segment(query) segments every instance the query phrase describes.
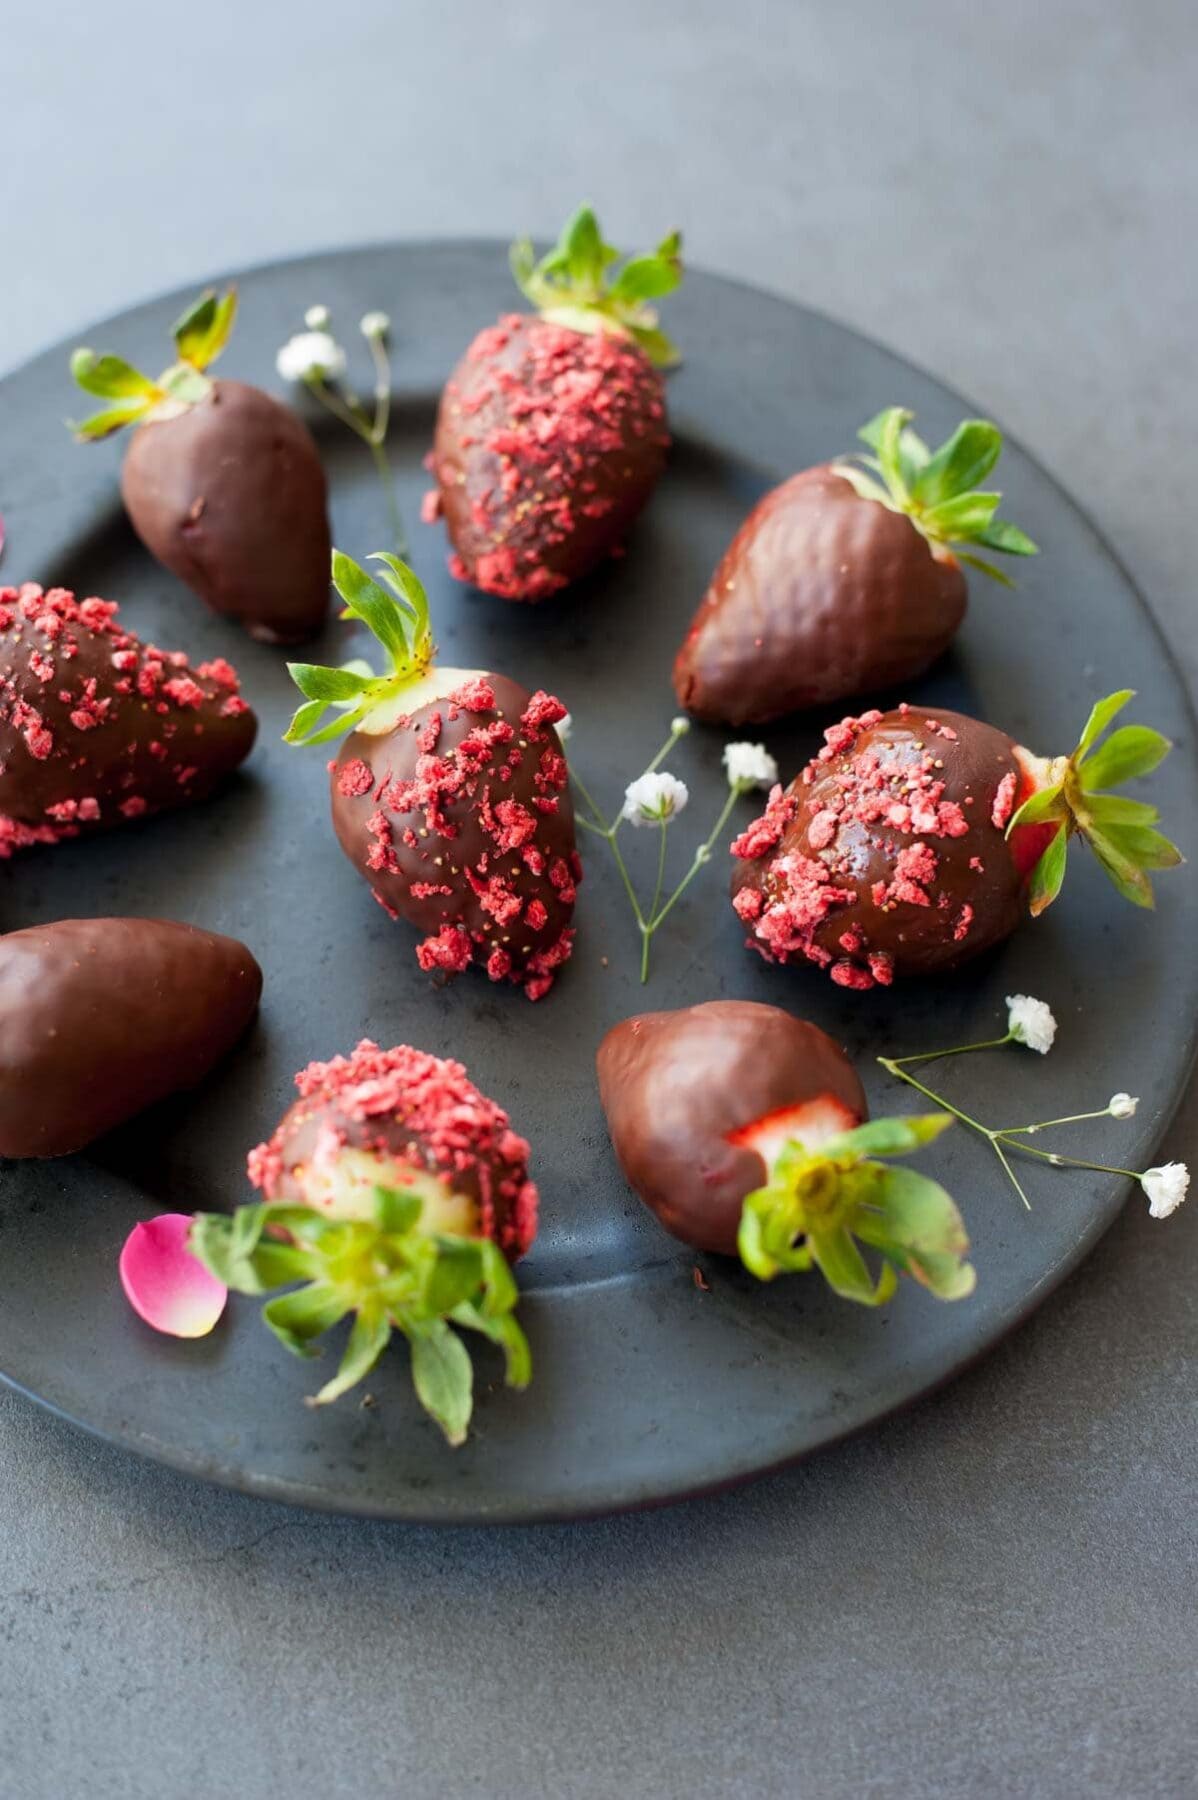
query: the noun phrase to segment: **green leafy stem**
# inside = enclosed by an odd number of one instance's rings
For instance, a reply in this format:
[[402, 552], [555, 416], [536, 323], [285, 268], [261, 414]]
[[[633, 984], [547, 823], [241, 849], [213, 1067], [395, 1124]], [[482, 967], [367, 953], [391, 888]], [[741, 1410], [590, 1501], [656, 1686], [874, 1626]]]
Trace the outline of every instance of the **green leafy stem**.
[[319, 1354], [318, 1340], [349, 1314], [354, 1319], [337, 1372], [309, 1401], [320, 1406], [340, 1397], [370, 1373], [397, 1331], [409, 1342], [413, 1383], [419, 1401], [454, 1447], [465, 1441], [473, 1406], [473, 1366], [466, 1346], [453, 1327], [482, 1334], [504, 1351], [507, 1386], [523, 1389], [531, 1377], [530, 1347], [515, 1315], [519, 1292], [503, 1253], [491, 1239], [424, 1233], [418, 1228], [423, 1201], [414, 1193], [379, 1187], [373, 1192], [373, 1219], [346, 1221], [301, 1205], [259, 1203], [240, 1207], [232, 1214], [197, 1214], [188, 1248], [217, 1279], [236, 1292], [261, 1296], [283, 1287], [263, 1307], [264, 1322], [289, 1351], [304, 1358]]
[[1177, 847], [1155, 829], [1160, 816], [1155, 806], [1109, 792], [1127, 781], [1153, 773], [1173, 746], [1160, 732], [1143, 725], [1123, 725], [1103, 740], [1103, 734], [1134, 695], [1134, 690], [1119, 690], [1094, 704], [1074, 752], [1051, 765], [1049, 782], [1032, 793], [1014, 813], [1007, 827], [1007, 837], [1021, 827], [1052, 824], [1058, 826], [1032, 870], [1028, 902], [1034, 917], [1054, 901], [1063, 883], [1069, 838], [1083, 836], [1119, 893], [1138, 906], [1151, 909], [1155, 902], [1148, 871], [1174, 867], [1185, 861]]
[[628, 257], [617, 270], [622, 253], [605, 242], [592, 207], [582, 204], [568, 220], [553, 248], [538, 260], [531, 241], [524, 237], [512, 246], [510, 257], [513, 278], [531, 304], [547, 319], [586, 332], [610, 328], [633, 339], [656, 366], [675, 366], [681, 358], [676, 346], [660, 328], [654, 302], [673, 292], [682, 281], [681, 235], [675, 230], [651, 252]]
[[[286, 743], [313, 745], [331, 741], [356, 728], [373, 709], [393, 699], [431, 669], [435, 655], [427, 593], [412, 569], [391, 553], [376, 553], [368, 559], [383, 564], [382, 584], [344, 553], [334, 549], [332, 556], [332, 582], [344, 605], [341, 617], [363, 621], [385, 652], [387, 668], [380, 676], [361, 658], [338, 667], [289, 662], [288, 671], [304, 698], [285, 734]], [[323, 723], [330, 708], [337, 714], [331, 723]]]
[[930, 543], [951, 549], [958, 559], [1006, 586], [1014, 585], [1003, 570], [964, 545], [977, 546], [1007, 555], [1026, 556], [1037, 554], [1037, 546], [1020, 528], [996, 515], [1002, 494], [978, 489], [998, 461], [1002, 448], [1002, 434], [996, 425], [986, 420], [966, 420], [934, 452], [911, 427], [912, 412], [897, 406], [885, 409], [857, 433], [869, 451], [834, 463], [835, 471], [853, 484], [858, 493], [906, 515]]
[[175, 323], [172, 330], [176, 348], [176, 361], [154, 380], [120, 357], [80, 347], [71, 358], [71, 374], [79, 386], [91, 394], [112, 403], [85, 420], [69, 425], [80, 442], [97, 441], [128, 425], [148, 418], [161, 419], [175, 416], [205, 398], [213, 385], [204, 372], [220, 355], [228, 342], [237, 311], [237, 291], [231, 288], [220, 298], [212, 289], [205, 292]]
[[[809, 1149], [797, 1138], [786, 1145], [775, 1160], [766, 1185], [745, 1196], [738, 1236], [738, 1249], [743, 1264], [761, 1280], [817, 1268], [840, 1297], [877, 1307], [893, 1296], [900, 1273], [912, 1277], [942, 1300], [966, 1298], [976, 1286], [976, 1272], [966, 1259], [970, 1241], [955, 1202], [941, 1185], [918, 1172], [878, 1160], [912, 1152], [933, 1141], [953, 1122], [947, 1111], [933, 1114], [875, 1119]], [[881, 1257], [879, 1274], [872, 1274], [863, 1249]]]

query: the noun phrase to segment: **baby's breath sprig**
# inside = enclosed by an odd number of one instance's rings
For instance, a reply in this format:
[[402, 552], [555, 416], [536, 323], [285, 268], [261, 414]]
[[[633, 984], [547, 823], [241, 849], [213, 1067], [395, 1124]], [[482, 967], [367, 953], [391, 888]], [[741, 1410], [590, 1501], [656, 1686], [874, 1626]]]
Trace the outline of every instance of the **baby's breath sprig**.
[[279, 374], [286, 380], [303, 383], [318, 400], [365, 443], [372, 456], [382, 486], [393, 532], [396, 553], [403, 559], [408, 555], [406, 537], [385, 445], [390, 416], [392, 384], [388, 342], [391, 321], [385, 313], [376, 310], [365, 313], [359, 325], [374, 365], [373, 412], [369, 410], [346, 380], [347, 352], [332, 334], [330, 309], [320, 304], [308, 308], [304, 318], [305, 330], [291, 337], [279, 350], [275, 361]]
[[1185, 1163], [1171, 1163], [1137, 1171], [1045, 1150], [1025, 1140], [1045, 1130], [1109, 1117], [1123, 1121], [1135, 1115], [1139, 1100], [1125, 1092], [1118, 1092], [1101, 1108], [1020, 1125], [989, 1127], [959, 1108], [909, 1072], [910, 1065], [1018, 1043], [1044, 1056], [1052, 1047], [1057, 1031], [1056, 1019], [1046, 1003], [1029, 995], [1007, 996], [1008, 1013], [1007, 1030], [1002, 1035], [979, 1042], [896, 1058], [878, 1057], [879, 1064], [890, 1074], [913, 1088], [987, 1140], [1028, 1211], [1032, 1205], [1012, 1165], [1011, 1154], [1020, 1153], [1055, 1167], [1070, 1167], [1121, 1175], [1139, 1183], [1148, 1199], [1152, 1218], [1166, 1218], [1185, 1201], [1190, 1174]]
[[[627, 785], [620, 809], [609, 821], [592, 798], [572, 762], [569, 767], [573, 784], [587, 811], [576, 816], [579, 826], [608, 844], [625, 889], [641, 940], [641, 983], [648, 982], [651, 939], [708, 861], [738, 799], [756, 788], [771, 788], [778, 779], [778, 765], [760, 744], [729, 743], [722, 757], [729, 789], [719, 816], [706, 839], [695, 849], [690, 866], [669, 897], [664, 898], [668, 829], [689, 803], [689, 792], [684, 782], [661, 766], [690, 728], [690, 721], [680, 715], [672, 721], [668, 737], [641, 775]], [[658, 831], [657, 871], [652, 899], [647, 907], [642, 906], [617, 838], [624, 824]]]

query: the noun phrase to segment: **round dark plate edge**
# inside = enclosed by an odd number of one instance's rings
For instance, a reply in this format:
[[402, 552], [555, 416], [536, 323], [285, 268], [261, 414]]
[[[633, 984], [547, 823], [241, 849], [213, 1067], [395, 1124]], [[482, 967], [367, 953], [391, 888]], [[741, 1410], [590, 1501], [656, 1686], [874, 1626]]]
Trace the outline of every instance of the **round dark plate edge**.
[[[669, 1506], [719, 1493], [791, 1467], [908, 1410], [970, 1370], [1021, 1325], [1068, 1279], [1122, 1212], [1132, 1189], [1129, 1184], [1092, 1222], [1080, 1239], [1023, 1300], [999, 1320], [991, 1334], [964, 1361], [927, 1381], [902, 1400], [827, 1432], [819, 1441], [765, 1463], [754, 1463], [697, 1486], [647, 1494], [633, 1489], [563, 1509], [520, 1503], [487, 1512], [475, 1506], [459, 1512], [408, 1507], [347, 1507], [340, 1498], [323, 1499], [309, 1488], [299, 1496], [275, 1479], [253, 1480], [227, 1470], [203, 1466], [169, 1450], [139, 1445], [135, 1439], [93, 1426], [0, 1370], [0, 1383], [92, 1438], [221, 1489], [315, 1513], [418, 1526], [522, 1526], [583, 1521]], [[1152, 632], [1175, 683], [1191, 740], [1198, 738], [1198, 714], [1186, 678], [1153, 609], [1121, 553], [1050, 467], [1004, 427], [1004, 437], [1055, 490], [1119, 571]], [[238, 280], [326, 262], [328, 258], [452, 249], [492, 253], [506, 259], [509, 239], [449, 235], [366, 240], [242, 266], [235, 272]], [[946, 388], [978, 415], [972, 396], [927, 368], [901, 348], [777, 290], [690, 263], [687, 271], [799, 312], [905, 364], [932, 384]], [[0, 368], [0, 386], [35, 372], [39, 366], [68, 356], [80, 333], [94, 334], [142, 309], [182, 303], [199, 287], [223, 278], [209, 274], [142, 297], [118, 311], [96, 319], [11, 368]], [[1175, 1117], [1198, 1060], [1198, 1038], [1192, 1037], [1174, 1087], [1161, 1113], [1159, 1135], [1162, 1140]]]

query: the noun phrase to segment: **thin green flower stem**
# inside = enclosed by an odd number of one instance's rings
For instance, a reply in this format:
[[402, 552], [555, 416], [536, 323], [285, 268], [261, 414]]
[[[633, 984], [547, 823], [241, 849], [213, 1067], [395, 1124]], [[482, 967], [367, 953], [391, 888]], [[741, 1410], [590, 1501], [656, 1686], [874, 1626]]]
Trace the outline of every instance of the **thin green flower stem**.
[[308, 376], [305, 381], [310, 390], [334, 416], [338, 418], [368, 444], [370, 440], [370, 428], [368, 422], [343, 402], [333, 389], [329, 388], [320, 376]]
[[375, 438], [372, 426], [360, 409], [360, 402], [347, 390], [348, 404], [318, 376], [307, 378], [308, 387], [331, 413], [351, 429], [364, 443], [370, 451], [383, 487], [397, 553], [404, 558], [408, 553], [405, 531], [395, 495], [392, 472], [383, 445]]
[[938, 1094], [899, 1067], [895, 1059], [880, 1057], [877, 1061], [891, 1074], [913, 1087], [985, 1138], [990, 1144], [1026, 1208], [1031, 1211], [1030, 1202], [994, 1132]]
[[638, 928], [643, 934], [647, 934], [649, 929], [645, 920], [626, 865], [615, 839], [614, 826], [605, 832], [628, 896]]
[[918, 1062], [930, 1061], [994, 1047], [1002, 1047], [1014, 1040], [1014, 1034], [1009, 1032], [1002, 1037], [931, 1052], [917, 1054], [891, 1059], [897, 1067]]
[[728, 797], [716, 823], [704, 844], [696, 852], [690, 868], [670, 898], [652, 923], [652, 929], [656, 930], [666, 918], [698, 872], [707, 862], [717, 839], [725, 827], [735, 802], [747, 789], [746, 785], [740, 784], [730, 789]]
[[608, 831], [584, 816], [576, 815], [575, 822], [578, 826], [596, 836], [608, 840]]
[[664, 882], [667, 844], [668, 821], [663, 818], [659, 827], [659, 851], [657, 875], [653, 898], [648, 913], [650, 929], [656, 920]]
[[375, 442], [381, 445], [385, 439], [389, 421], [391, 401], [391, 373], [389, 357], [383, 339], [372, 334], [367, 340], [375, 371], [375, 387], [374, 392], [376, 409], [372, 433]]
[[368, 442], [384, 492], [397, 554], [403, 560], [409, 555], [404, 525], [394, 490], [394, 479], [384, 445], [371, 437]]
[[992, 1137], [991, 1142], [997, 1156], [1029, 1213], [1032, 1211], [1031, 1203], [1010, 1162], [997, 1140]]
[[596, 822], [595, 826], [590, 826], [588, 822], [580, 819], [580, 823], [586, 824], [588, 829], [597, 830], [598, 834], [606, 836], [608, 832], [607, 824], [576, 769], [570, 764], [569, 772], [573, 782]]
[[1111, 1116], [1109, 1106], [1098, 1110], [1075, 1115], [1069, 1115], [1016, 1127], [995, 1128], [1000, 1136], [1009, 1136], [1024, 1133], [1035, 1133], [1045, 1129], [1076, 1122], [1081, 1122]]
[[1138, 1181], [1142, 1178], [1142, 1172], [1112, 1165], [1106, 1165], [1053, 1152], [1046, 1151], [1009, 1138], [1005, 1133], [988, 1133], [996, 1144], [1000, 1136], [1012, 1148], [1057, 1166], [1065, 1166], [1116, 1174]]

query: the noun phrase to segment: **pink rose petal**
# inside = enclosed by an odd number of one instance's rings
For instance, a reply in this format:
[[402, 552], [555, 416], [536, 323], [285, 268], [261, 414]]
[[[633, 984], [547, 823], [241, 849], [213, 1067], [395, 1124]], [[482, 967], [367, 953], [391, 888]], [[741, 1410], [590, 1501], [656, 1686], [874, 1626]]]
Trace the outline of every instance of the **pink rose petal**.
[[187, 1240], [193, 1221], [190, 1215], [166, 1213], [134, 1226], [123, 1247], [118, 1267], [124, 1291], [135, 1312], [155, 1330], [181, 1338], [198, 1338], [211, 1332], [224, 1310], [228, 1290], [188, 1251]]

